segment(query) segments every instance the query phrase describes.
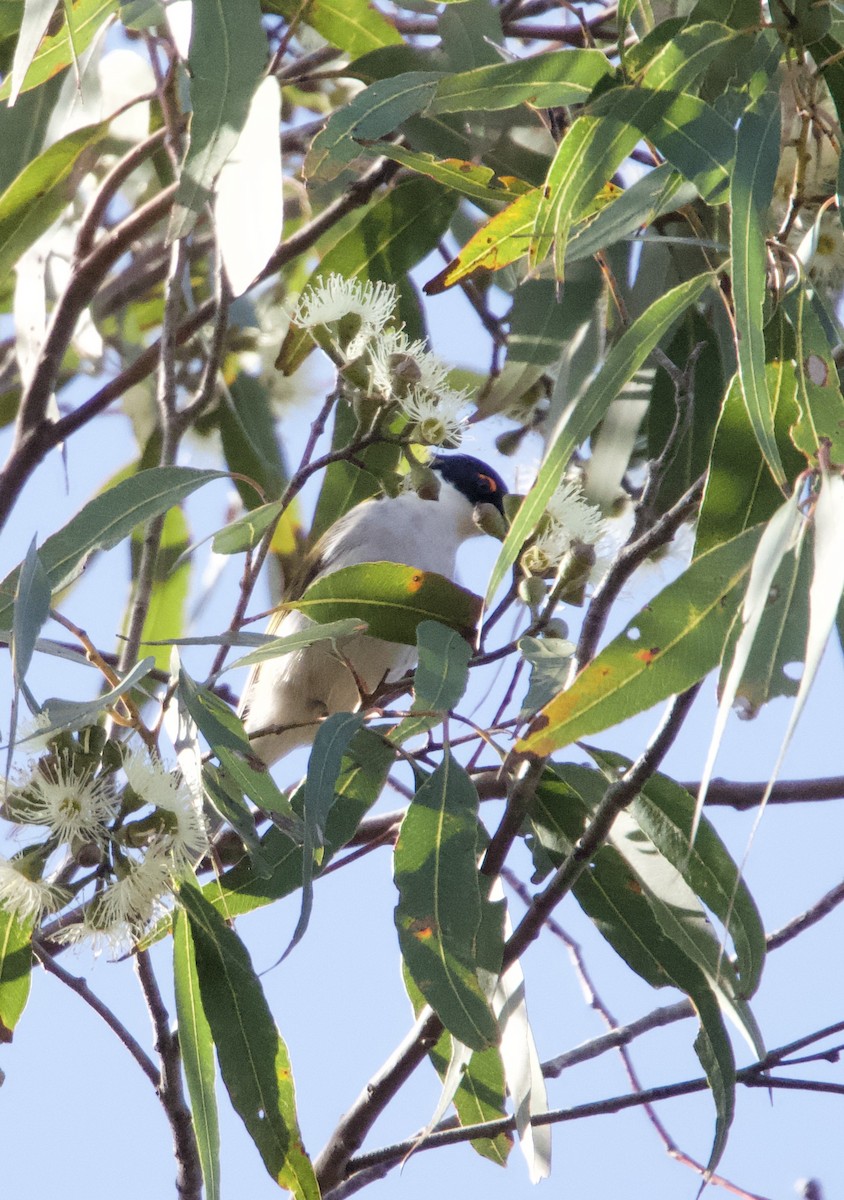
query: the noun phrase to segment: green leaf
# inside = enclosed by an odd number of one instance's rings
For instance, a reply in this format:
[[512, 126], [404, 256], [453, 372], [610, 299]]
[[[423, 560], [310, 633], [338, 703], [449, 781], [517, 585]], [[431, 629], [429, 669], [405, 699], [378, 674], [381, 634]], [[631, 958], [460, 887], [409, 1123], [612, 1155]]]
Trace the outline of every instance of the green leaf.
[[585, 102], [600, 79], [612, 73], [612, 68], [602, 50], [576, 49], [550, 52], [526, 59], [486, 66], [469, 71], [446, 75], [439, 84], [430, 106], [431, 113], [447, 113], [479, 110], [490, 111], [515, 107], [524, 103], [539, 107], [554, 107]]
[[[241, 370], [230, 384], [227, 396], [220, 402], [219, 425], [226, 463], [230, 470], [256, 482], [266, 496], [277, 496], [282, 493], [288, 480], [286, 467], [280, 449], [268, 389], [261, 380]], [[262, 505], [260, 492], [247, 481], [235, 479], [234, 483], [245, 507], [256, 513], [274, 510], [276, 517], [282, 511], [279, 503]], [[238, 525], [254, 520], [253, 514], [247, 514]], [[216, 534], [213, 545], [216, 552], [222, 534]]]
[[303, 854], [302, 897], [300, 915], [289, 944], [281, 959], [286, 957], [301, 939], [306, 931], [312, 909], [314, 871], [322, 857], [325, 840], [325, 827], [333, 805], [338, 798], [336, 787], [344, 756], [353, 737], [363, 727], [363, 715], [359, 713], [334, 713], [320, 725], [315, 736], [304, 786], [303, 810], [304, 826]]
[[[744, 401], [739, 378], [735, 377], [724, 400], [713, 446], [709, 472], [696, 534], [695, 558], [750, 527], [768, 519], [782, 502], [782, 493], [773, 480], [753, 431]], [[779, 359], [766, 365], [777, 442], [788, 480], [793, 480], [806, 464], [790, 442], [789, 431], [797, 415], [795, 371], [792, 362]]]
[[206, 1200], [220, 1200], [219, 1128], [215, 1089], [215, 1071], [211, 1030], [203, 1009], [191, 927], [184, 910], [178, 909], [174, 918], [174, 980], [179, 1046], [192, 1109], [193, 1124], [201, 1165]]
[[[183, 632], [185, 625], [191, 570], [191, 563], [182, 556], [190, 543], [188, 524], [183, 509], [175, 505], [166, 514], [154, 572], [147, 614], [143, 626], [141, 644], [145, 645], [165, 639], [172, 643]], [[165, 646], [154, 649], [155, 666], [162, 671], [169, 671], [170, 651]], [[133, 535], [133, 548], [137, 564], [140, 554], [141, 539], [136, 531]]]
[[614, 725], [695, 684], [717, 664], [741, 598], [761, 530], [756, 527], [695, 560], [679, 578], [670, 584], [629, 621], [624, 631], [579, 673], [569, 689], [552, 700], [533, 721], [516, 749], [546, 755], [581, 738]]
[[627, 329], [607, 356], [601, 369], [582, 393], [564, 411], [535, 483], [512, 522], [493, 570], [485, 601], [490, 602], [528, 537], [534, 531], [574, 451], [592, 432], [623, 387], [674, 323], [714, 279], [710, 273], [703, 273], [679, 285], [658, 299]]
[[293, 634], [278, 638], [268, 638], [265, 643], [255, 650], [227, 665], [224, 671], [255, 665], [308, 646], [316, 642], [327, 640], [337, 641], [366, 632], [367, 628], [366, 623], [354, 618], [350, 618], [318, 626], [309, 627]]
[[[205, 886], [202, 894], [227, 918], [247, 913], [294, 892], [301, 886], [303, 874], [302, 840], [273, 826], [261, 840], [262, 854], [271, 871], [269, 876], [259, 875], [247, 861], [239, 864]], [[395, 757], [395, 751], [375, 734], [363, 729], [352, 743], [344, 760], [343, 769], [335, 788], [337, 799], [329, 814], [325, 827], [323, 855], [318, 871], [323, 871], [332, 858], [352, 837], [363, 817], [379, 797]], [[302, 794], [300, 790], [295, 798], [301, 806]]]
[[[19, 97], [14, 107], [10, 109], [7, 104], [0, 104], [0, 193], [4, 192], [28, 163], [33, 160], [43, 145], [46, 131], [61, 84], [59, 77]], [[10, 8], [8, 3], [3, 7]]]
[[[228, 769], [219, 769], [211, 762], [204, 762], [202, 766], [202, 783], [207, 801], [222, 821], [234, 831], [249, 856], [252, 869], [263, 878], [269, 877], [273, 870], [264, 854], [253, 813], [244, 799], [243, 793], [232, 774]], [[224, 748], [219, 748], [217, 753], [226, 768], [231, 760], [237, 760], [237, 756]]]
[[715, 21], [705, 21], [687, 26], [673, 36], [651, 59], [642, 73], [641, 84], [648, 88], [666, 90], [685, 91], [704, 73], [711, 63], [728, 51], [737, 38], [737, 31]]
[[357, 141], [373, 141], [393, 131], [409, 117], [423, 111], [442, 77], [440, 72], [412, 72], [375, 82], [361, 92], [348, 104], [334, 113], [312, 142], [307, 155], [304, 168], [307, 179], [331, 180], [361, 152]]
[[432, 154], [416, 152], [398, 144], [381, 143], [371, 148], [372, 153], [389, 158], [452, 189], [469, 198], [483, 202], [503, 202], [514, 199], [525, 189], [520, 180], [498, 180], [492, 168], [455, 158], [439, 159]]
[[[615, 846], [603, 845], [596, 856], [591, 870], [582, 873], [573, 887], [574, 896], [601, 933], [632, 968], [656, 988], [672, 984], [690, 996], [702, 1024], [695, 1046], [711, 1088], [716, 1109], [716, 1132], [708, 1169], [713, 1170], [723, 1150], [734, 1108], [735, 1065], [730, 1041], [717, 1004], [703, 971], [663, 931], [646, 894]], [[590, 812], [575, 788], [549, 771], [539, 784], [530, 820], [542, 851], [556, 864], [572, 852]]]
[[91, 152], [107, 137], [109, 126], [108, 121], [78, 129], [62, 138], [29, 163], [0, 197], [0, 277], [7, 275], [22, 255], [53, 223], [70, 201], [82, 176], [91, 166]]
[[[25, 92], [39, 86], [78, 59], [79, 55], [85, 50], [108, 19], [118, 8], [118, 0], [75, 0], [73, 4], [64, 3], [62, 7], [65, 19], [57, 33], [42, 40], [22, 83], [21, 91]], [[9, 74], [0, 90], [0, 101], [9, 99], [12, 87], [12, 78]]]
[[12, 1031], [21, 1017], [29, 997], [33, 959], [31, 940], [31, 922], [25, 923], [16, 919], [6, 911], [0, 909], [0, 1033]]
[[19, 688], [27, 673], [38, 636], [49, 614], [51, 593], [48, 579], [37, 550], [37, 539], [33, 538], [22, 565], [15, 597], [11, 644], [10, 648], [15, 685]]
[[267, 40], [262, 26], [259, 0], [208, 0], [194, 6], [189, 55], [191, 119], [189, 139], [168, 231], [168, 241], [174, 241], [187, 235], [211, 198], [216, 177], [234, 148], [246, 122], [251, 102], [267, 59]]
[[[484, 1050], [473, 1052], [452, 1100], [461, 1125], [469, 1125], [501, 1119], [507, 1116], [505, 1077], [500, 1051], [495, 1045]], [[505, 1166], [513, 1143], [512, 1133], [502, 1133], [493, 1138], [476, 1138], [470, 1144], [479, 1155], [498, 1165]], [[442, 1080], [446, 1078], [453, 1051], [453, 1038], [444, 1030], [429, 1053], [430, 1060]], [[402, 978], [417, 1017], [425, 1005], [425, 1000], [403, 962]]]
[[478, 981], [476, 941], [481, 919], [481, 897], [477, 866], [478, 796], [468, 775], [446, 750], [441, 764], [417, 791], [403, 821], [395, 850], [394, 868], [399, 897], [395, 917], [403, 958], [413, 979], [446, 1028], [465, 1045], [479, 1051], [497, 1041], [497, 1025]]
[[319, 1191], [310, 1161], [304, 1152], [297, 1121], [291, 1067], [287, 1049], [277, 1029], [245, 946], [223, 918], [193, 885], [184, 882], [179, 889], [179, 900], [186, 911], [194, 941], [195, 959], [202, 1004], [216, 1047], [221, 1074], [234, 1107], [256, 1145], [272, 1178], [299, 1200], [318, 1200]]
[[301, 611], [317, 623], [326, 623], [354, 615], [367, 623], [370, 635], [389, 641], [415, 645], [417, 627], [423, 619], [438, 621], [468, 638], [472, 638], [480, 613], [480, 599], [443, 576], [392, 562], [359, 563], [334, 571], [318, 580], [307, 589], [301, 599], [286, 606]]
[[[61, 730], [78, 729], [94, 722], [100, 713], [114, 704], [117, 699], [136, 687], [154, 667], [154, 660], [150, 657], [138, 662], [132, 670], [114, 687], [100, 694], [93, 700], [75, 701], [52, 697], [44, 701], [42, 713], [47, 723], [40, 726], [36, 733], [29, 736], [43, 738]], [[26, 746], [28, 738], [18, 739], [18, 746]]]
[[241, 722], [228, 705], [208, 689], [198, 684], [180, 666], [177, 690], [177, 694], [197, 727], [215, 753], [217, 747], [229, 749], [248, 756], [250, 752], [250, 744]]
[[403, 741], [440, 724], [443, 714], [454, 708], [464, 694], [468, 680], [468, 664], [471, 653], [471, 646], [460, 634], [435, 621], [422, 621], [417, 628], [418, 663], [414, 679], [414, 699], [410, 711], [421, 715], [406, 717], [391, 735], [395, 741]]
[[302, 14], [305, 23], [309, 25], [330, 43], [354, 57], [365, 54], [384, 46], [403, 45], [403, 39], [393, 25], [367, 0], [310, 0], [303, 13], [300, 0], [271, 0], [263, 6], [269, 11], [281, 13], [289, 20]]
[[837, 367], [833, 352], [812, 300], [807, 296], [805, 288], [801, 287], [787, 297], [784, 307], [791, 321], [796, 341], [794, 356], [797, 386], [797, 399], [801, 412], [790, 432], [792, 442], [812, 462], [819, 446], [828, 438], [830, 459], [836, 463], [844, 458], [844, 432], [840, 415], [844, 405]]
[[599, 212], [573, 233], [568, 243], [566, 254], [567, 278], [571, 274], [569, 265], [592, 256], [595, 252], [628, 238], [651, 225], [655, 218], [678, 207], [694, 198], [695, 192], [691, 185], [683, 182], [679, 174], [667, 162], [650, 171], [602, 208]]
[[12, 80], [9, 101], [10, 106], [14, 105], [22, 82], [49, 24], [57, 5], [57, 0], [26, 0], [16, 45], [11, 75]]
[[694, 185], [702, 198], [712, 205], [726, 202], [729, 194], [728, 188], [735, 149], [735, 133], [732, 125], [713, 108], [697, 97], [679, 93], [659, 117], [648, 128], [647, 135], [664, 157]]
[[[136, 525], [162, 514], [206, 483], [226, 476], [223, 472], [182, 467], [166, 467], [138, 472], [89, 501], [64, 527], [43, 543], [39, 555], [53, 592], [76, 579], [90, 554], [99, 549], [110, 549], [130, 534]], [[0, 628], [8, 628], [11, 623], [14, 595], [21, 568], [17, 566], [0, 584]]]
[[532, 667], [528, 691], [522, 703], [521, 713], [525, 715], [534, 713], [545, 706], [555, 696], [564, 690], [571, 671], [571, 660], [576, 648], [573, 643], [563, 638], [549, 637], [544, 638], [522, 637], [518, 644], [522, 656]]
[[[681, 873], [695, 893], [726, 927], [735, 946], [737, 972], [742, 984], [741, 995], [748, 999], [758, 989], [766, 954], [765, 930], [758, 910], [739, 870], [711, 822], [703, 818], [692, 846], [690, 836], [696, 799], [680, 785], [666, 775], [658, 773], [651, 777], [629, 807], [628, 811], [641, 830], [659, 852]], [[614, 772], [614, 779], [631, 765], [630, 760], [611, 752], [588, 748], [588, 752], [603, 769]]]
[[775, 437], [772, 404], [765, 367], [765, 347], [762, 318], [767, 286], [766, 274], [767, 260], [765, 217], [771, 200], [779, 155], [780, 129], [780, 101], [778, 92], [765, 92], [747, 110], [739, 123], [734, 170], [730, 188], [732, 276], [739, 378], [753, 431], [776, 482], [782, 485], [785, 474]]

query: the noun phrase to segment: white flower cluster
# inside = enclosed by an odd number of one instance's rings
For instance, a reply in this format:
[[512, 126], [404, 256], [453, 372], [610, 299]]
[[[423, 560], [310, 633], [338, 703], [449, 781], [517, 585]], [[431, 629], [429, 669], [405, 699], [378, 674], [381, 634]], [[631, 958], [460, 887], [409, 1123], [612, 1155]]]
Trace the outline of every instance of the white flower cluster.
[[344, 278], [337, 274], [333, 274], [308, 287], [299, 299], [292, 317], [293, 323], [304, 329], [334, 326], [351, 317], [357, 318], [357, 326], [344, 344], [338, 331], [331, 330], [333, 347], [344, 364], [359, 363], [367, 370], [369, 396], [386, 405], [396, 404], [413, 425], [412, 436], [426, 445], [456, 447], [460, 442], [469, 417], [470, 398], [469, 391], [450, 388], [448, 367], [418, 340], [410, 340], [404, 329], [391, 325], [398, 299], [397, 289], [392, 284]]
[[9, 794], [8, 813], [17, 823], [45, 827], [49, 838], [8, 859], [0, 855], [0, 909], [29, 924], [68, 905], [72, 892], [43, 878], [49, 857], [64, 845], [75, 855], [86, 850], [100, 863], [95, 894], [81, 905], [80, 919], [55, 932], [56, 939], [74, 943], [88, 939], [116, 950], [132, 946], [164, 908], [164, 901], [171, 891], [173, 878], [195, 865], [208, 848], [208, 836], [200, 802], [182, 782], [144, 749], [131, 749], [122, 763], [125, 779], [134, 794], [133, 806], [155, 810], [136, 824], [141, 836], [126, 837], [131, 827], [125, 822], [117, 836], [112, 825], [120, 807], [115, 777], [77, 768], [68, 758], [54, 756], [19, 776]]
[[579, 485], [573, 482], [564, 482], [557, 487], [546, 506], [546, 517], [544, 525], [532, 546], [523, 554], [522, 563], [525, 570], [534, 575], [544, 575], [558, 567], [568, 553], [577, 545], [595, 547], [606, 533], [606, 524], [597, 508], [586, 500]]

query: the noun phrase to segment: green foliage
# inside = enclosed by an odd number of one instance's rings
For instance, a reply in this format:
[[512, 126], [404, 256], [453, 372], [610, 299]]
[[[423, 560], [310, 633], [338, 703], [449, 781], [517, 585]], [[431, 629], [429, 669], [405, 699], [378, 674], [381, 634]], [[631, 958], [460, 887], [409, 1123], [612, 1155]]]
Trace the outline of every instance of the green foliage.
[[[159, 1019], [163, 1101], [182, 1169], [218, 1200], [227, 1152], [217, 1127], [216, 1069], [273, 1179], [302, 1200], [362, 1186], [405, 1156], [394, 1148], [364, 1167], [353, 1156], [414, 1066], [430, 1056], [444, 1088], [432, 1124], [452, 1107], [476, 1151], [504, 1166], [514, 1137], [493, 1122], [510, 1116], [533, 1181], [547, 1171], [541, 1062], [560, 1038], [527, 1026], [532, 961], [522, 953], [574, 899], [628, 974], [688, 996], [699, 1020], [696, 1048], [715, 1107], [709, 1173], [722, 1156], [734, 1113], [738, 1076], [728, 1019], [760, 1059], [765, 1049], [748, 1001], [765, 985], [766, 932], [746, 880], [702, 802], [731, 705], [752, 717], [777, 696], [794, 698], [787, 745], [841, 604], [844, 435], [840, 125], [844, 114], [844, 25], [837, 6], [806, 0], [566, 5], [559, 29], [526, 0], [382, 6], [375, 0], [195, 0], [188, 47], [177, 7], [152, 0], [0, 3], [0, 300], [8, 340], [0, 369], [0, 425], [9, 426], [0, 474], [0, 525], [10, 530], [0, 599], [11, 733], [34, 766], [10, 765], [1, 813], [25, 834], [0, 861], [0, 1042], [20, 1026], [34, 957], [55, 959], [65, 938], [143, 950], [172, 935], [178, 1045]], [[392, 855], [397, 953], [420, 1027], [340, 1122], [314, 1166], [302, 1147], [287, 1049], [243, 941], [247, 915], [291, 896], [293, 969], [309, 954], [326, 874], [373, 850]], [[469, 425], [466, 450], [492, 460], [511, 486], [506, 522], [489, 505], [464, 527], [501, 540], [487, 580], [476, 568], [468, 589], [408, 561], [331, 564], [332, 527], [362, 501], [384, 504], [407, 488], [434, 495], [427, 450], [454, 452]], [[284, 762], [270, 774], [233, 703], [229, 682], [239, 667], [289, 673], [314, 713], [302, 783]], [[688, 719], [685, 694], [702, 683], [722, 700], [697, 800], [661, 758]], [[40, 785], [81, 764], [108, 821], [66, 836], [33, 805]], [[126, 907], [118, 930], [96, 924], [163, 847], [169, 856], [154, 901]], [[360, 694], [352, 712], [310, 693], [313, 663]], [[400, 647], [369, 695], [355, 662], [382, 641]], [[135, 751], [169, 769], [152, 801], [129, 781]], [[625, 722], [680, 694], [651, 748]], [[87, 497], [74, 516], [52, 482], [59, 454]], [[341, 1109], [323, 1062], [299, 1065], [327, 1112]], [[253, 173], [242, 133], [251, 109], [270, 115]], [[414, 403], [454, 418], [457, 431], [429, 439]], [[247, 622], [268, 606], [298, 628], [256, 635]], [[600, 733], [587, 767], [560, 752]], [[356, 932], [363, 962], [346, 990], [366, 990], [369, 942]], [[504, 910], [502, 878], [528, 907], [522, 921]], [[300, 971], [338, 992], [330, 963]], [[671, 540], [692, 528], [691, 556], [673, 553]], [[38, 731], [22, 734], [21, 700], [37, 715]], [[103, 618], [98, 599], [117, 597], [124, 616]], [[396, 679], [417, 656], [410, 697]], [[666, 578], [655, 586], [645, 572], [663, 559]], [[192, 1128], [177, 1087], [181, 1058]], [[96, 587], [73, 587], [90, 563]], [[810, 817], [804, 846], [824, 840]], [[255, 590], [266, 563], [270, 601]]]

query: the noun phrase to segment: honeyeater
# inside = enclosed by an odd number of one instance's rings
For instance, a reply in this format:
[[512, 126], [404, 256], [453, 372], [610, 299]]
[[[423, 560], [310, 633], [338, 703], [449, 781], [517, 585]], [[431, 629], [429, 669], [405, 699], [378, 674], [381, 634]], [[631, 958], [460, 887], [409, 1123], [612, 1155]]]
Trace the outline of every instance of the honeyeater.
[[[412, 491], [358, 504], [326, 531], [309, 556], [303, 582], [306, 586], [341, 568], [365, 562], [390, 561], [454, 579], [457, 552], [463, 541], [482, 532], [474, 515], [477, 505], [492, 504], [503, 516], [503, 497], [508, 490], [498, 474], [479, 459], [464, 454], [436, 455], [429, 464], [440, 480], [438, 498], [426, 499]], [[358, 634], [341, 642], [339, 656], [325, 640], [263, 662], [252, 669], [238, 708], [255, 754], [269, 765], [297, 746], [311, 744], [321, 719], [336, 712], [355, 711], [361, 700], [361, 688], [370, 696], [382, 682], [398, 679], [414, 666], [416, 655], [412, 647]], [[288, 636], [312, 624], [302, 612], [281, 609], [271, 617], [267, 632], [278, 637]]]

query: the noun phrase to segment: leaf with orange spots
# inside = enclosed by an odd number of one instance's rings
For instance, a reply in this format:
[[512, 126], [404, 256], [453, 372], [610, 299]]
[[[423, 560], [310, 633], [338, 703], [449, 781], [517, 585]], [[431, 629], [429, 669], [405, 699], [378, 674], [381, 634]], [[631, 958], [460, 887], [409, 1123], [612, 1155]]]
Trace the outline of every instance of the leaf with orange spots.
[[481, 599], [443, 576], [392, 562], [355, 564], [333, 572], [311, 585], [301, 599], [288, 606], [299, 610], [320, 624], [354, 616], [367, 623], [371, 635], [388, 641], [416, 645], [416, 628], [423, 620], [436, 620], [471, 640], [480, 614]]
[[420, 786], [403, 820], [394, 855], [395, 880], [400, 897], [394, 914], [402, 955], [413, 981], [451, 1034], [473, 1050], [483, 1050], [497, 1041], [497, 1024], [479, 981], [478, 968], [489, 966], [479, 951], [482, 915], [482, 903], [477, 861], [479, 824], [477, 791], [467, 773], [446, 750], [441, 765]]
[[532, 722], [516, 749], [546, 755], [583, 737], [615, 725], [697, 682], [717, 666], [741, 597], [762, 528], [756, 527], [695, 560], [690, 567], [631, 619], [624, 631], [581, 671], [570, 688], [552, 699]]
[[438, 294], [480, 269], [496, 270], [508, 265], [527, 254], [531, 234], [541, 199], [541, 189], [533, 189], [518, 198], [482, 226], [463, 247], [458, 255], [439, 273], [425, 284], [423, 290], [428, 295]]

